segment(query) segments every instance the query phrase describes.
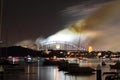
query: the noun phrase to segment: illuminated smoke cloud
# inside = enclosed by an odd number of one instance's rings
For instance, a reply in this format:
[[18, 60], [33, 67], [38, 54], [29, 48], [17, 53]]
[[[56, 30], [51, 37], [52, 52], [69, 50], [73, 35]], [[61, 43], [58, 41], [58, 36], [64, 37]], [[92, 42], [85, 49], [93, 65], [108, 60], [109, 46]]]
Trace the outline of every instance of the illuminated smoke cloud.
[[16, 43], [16, 46], [19, 46], [32, 49], [36, 50], [37, 48], [37, 46], [34, 41], [30, 40], [26, 40]]
[[[78, 20], [84, 19], [84, 18], [89, 16], [90, 15], [97, 9], [98, 9], [98, 3], [96, 8], [96, 5], [92, 5], [88, 4], [87, 5], [83, 4], [79, 5], [77, 5], [69, 7], [68, 7], [64, 10], [61, 11], [62, 16], [64, 17], [64, 21], [67, 21], [65, 23], [69, 25], [70, 24], [74, 23]], [[68, 26], [67, 25], [67, 27], [68, 27]]]
[[[45, 40], [43, 41], [47, 43], [54, 41], [60, 42], [58, 41], [63, 42], [68, 42], [78, 45], [79, 44], [83, 45], [84, 48], [88, 43], [89, 41], [90, 43], [89, 39], [90, 40], [97, 35], [96, 34], [95, 32], [81, 33], [80, 34], [74, 33], [73, 32], [68, 29], [70, 28], [65, 28], [67, 29], [64, 29], [49, 37]], [[80, 44], [79, 42], [80, 40]], [[98, 31], [98, 33], [99, 33], [99, 32]], [[94, 36], [91, 36], [92, 35]]]
[[[120, 40], [119, 34], [120, 34], [119, 30], [120, 30], [119, 22], [120, 20], [120, 9], [119, 11], [120, 5], [120, 1], [113, 1], [111, 2], [105, 3], [103, 4], [95, 5], [95, 8], [92, 7], [92, 9], [88, 8], [87, 11], [86, 10], [83, 10], [83, 13], [81, 14], [82, 18], [81, 16], [80, 20], [77, 19], [79, 18], [75, 19], [79, 21], [73, 21], [71, 21], [75, 23], [68, 24], [70, 25], [66, 28], [49, 37], [45, 40], [46, 42], [53, 41], [71, 41], [75, 42], [75, 39], [76, 40], [80, 40], [83, 46], [84, 45], [91, 45], [95, 48], [98, 49], [102, 49], [119, 50], [120, 46], [119, 42]], [[70, 11], [69, 9], [69, 11], [76, 12], [78, 9], [78, 7], [76, 11], [72, 6]], [[86, 11], [87, 13], [83, 16], [82, 16], [83, 14]], [[77, 44], [78, 41], [76, 42]], [[78, 17], [78, 14], [77, 15]]]
[[38, 37], [40, 38], [37, 38], [35, 42], [37, 46], [38, 51], [40, 46], [41, 47], [44, 42], [45, 44], [45, 39], [42, 37]]
[[80, 33], [81, 31], [90, 30], [94, 30], [92, 29], [97, 30], [98, 30], [102, 28], [103, 30], [102, 25], [103, 27], [108, 24], [109, 24], [115, 20], [115, 19], [119, 17], [120, 13], [119, 6], [120, 8], [120, 1], [114, 1], [116, 2], [112, 2], [101, 5], [102, 6], [97, 9], [98, 10], [93, 11], [95, 12], [93, 13], [87, 17], [82, 20], [78, 21], [79, 22], [74, 23], [70, 26], [70, 30], [72, 30], [72, 31]]

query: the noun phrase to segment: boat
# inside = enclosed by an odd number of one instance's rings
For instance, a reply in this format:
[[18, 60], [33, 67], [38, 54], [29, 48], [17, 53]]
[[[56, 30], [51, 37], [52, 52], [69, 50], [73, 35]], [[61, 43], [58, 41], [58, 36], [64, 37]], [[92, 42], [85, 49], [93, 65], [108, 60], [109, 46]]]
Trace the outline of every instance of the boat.
[[62, 60], [52, 59], [45, 59], [43, 63], [44, 66], [58, 66], [62, 65], [67, 64], [67, 61], [66, 60]]
[[106, 65], [105, 61], [102, 61], [102, 66], [105, 66]]
[[110, 65], [110, 69], [120, 69], [120, 61], [118, 61], [113, 65], [110, 64], [109, 67]]
[[76, 63], [65, 63], [67, 64], [62, 64], [58, 66], [60, 72], [61, 71], [65, 71], [65, 76], [66, 74], [73, 75], [89, 75], [94, 74], [95, 69], [94, 69], [90, 67], [82, 67], [78, 65], [80, 64]]
[[103, 75], [106, 75], [105, 80], [119, 80], [120, 78], [120, 74], [119, 76], [120, 73], [118, 72], [104, 72]]
[[68, 74], [73, 75], [89, 75], [94, 74], [95, 69], [94, 69], [90, 67], [81, 67], [77, 66], [79, 67], [75, 66], [77, 67], [73, 67], [68, 70]]
[[68, 63], [67, 61], [63, 63], [62, 61], [58, 66], [59, 71], [64, 71], [68, 72], [70, 68], [78, 66], [80, 66], [76, 63]]

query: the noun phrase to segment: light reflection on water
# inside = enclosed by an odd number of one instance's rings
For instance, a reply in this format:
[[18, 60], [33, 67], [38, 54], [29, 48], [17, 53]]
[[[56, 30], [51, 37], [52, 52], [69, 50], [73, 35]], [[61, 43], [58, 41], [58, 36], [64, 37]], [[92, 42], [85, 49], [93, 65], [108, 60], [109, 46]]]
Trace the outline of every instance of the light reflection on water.
[[[25, 72], [20, 73], [16, 73], [15, 75], [3, 78], [5, 79], [3, 80], [8, 80], [9, 77], [9, 80], [16, 80], [17, 77], [17, 80], [96, 80], [96, 74], [95, 74], [88, 76], [72, 76], [63, 74], [66, 72], [60, 71], [59, 71], [57, 67], [53, 66], [44, 66], [44, 67], [39, 65], [39, 63], [34, 63], [36, 64], [30, 64], [24, 65], [25, 67]], [[95, 70], [96, 68], [99, 63], [100, 62], [96, 63], [86, 62], [88, 61], [84, 62], [80, 62], [80, 66], [90, 66], [94, 68]], [[102, 67], [102, 71], [107, 72], [105, 71], [109, 71], [109, 63], [107, 63], [107, 65]], [[103, 77], [104, 79], [104, 76]]]

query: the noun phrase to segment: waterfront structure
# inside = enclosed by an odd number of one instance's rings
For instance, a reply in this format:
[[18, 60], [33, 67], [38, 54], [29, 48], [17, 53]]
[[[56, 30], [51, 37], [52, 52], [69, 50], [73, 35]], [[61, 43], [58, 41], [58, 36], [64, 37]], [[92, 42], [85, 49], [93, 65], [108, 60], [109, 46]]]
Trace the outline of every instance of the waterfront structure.
[[68, 42], [64, 41], [66, 42], [58, 41], [52, 41], [50, 42], [45, 42], [41, 44], [39, 44], [39, 50], [53, 49], [54, 50], [88, 50], [86, 48], [81, 45], [80, 46], [76, 46], [79, 45], [71, 42]]

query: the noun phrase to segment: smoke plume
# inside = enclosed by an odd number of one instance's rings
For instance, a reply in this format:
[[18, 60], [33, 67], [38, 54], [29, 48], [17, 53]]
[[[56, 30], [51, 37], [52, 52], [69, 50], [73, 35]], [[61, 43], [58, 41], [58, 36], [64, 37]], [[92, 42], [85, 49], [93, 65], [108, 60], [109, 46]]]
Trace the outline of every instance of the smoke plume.
[[[108, 49], [116, 51], [119, 50], [120, 46], [120, 42], [119, 44], [120, 39], [119, 34], [120, 34], [119, 29], [120, 31], [120, 23], [119, 25], [120, 17], [120, 9], [119, 11], [120, 5], [120, 1], [119, 0], [113, 1], [106, 3], [93, 6], [97, 8], [92, 8], [92, 11], [90, 11], [90, 9], [88, 10], [87, 8], [87, 12], [89, 13], [89, 10], [90, 12], [91, 13], [86, 15], [86, 18], [85, 15], [83, 19], [83, 17], [79, 20], [73, 23], [70, 23], [68, 27], [64, 29], [51, 36], [46, 39], [46, 41], [53, 41], [57, 40], [62, 41], [70, 41], [70, 40], [77, 43], [80, 42], [77, 40], [80, 40], [81, 44], [81, 45], [85, 46], [92, 45], [94, 49], [99, 49], [108, 50]], [[76, 40], [78, 41], [73, 41]], [[77, 35], [77, 39], [76, 37]]]
[[37, 46], [35, 42], [31, 40], [24, 40], [15, 44], [17, 45], [15, 46], [19, 46], [32, 49], [35, 50], [37, 50]]

